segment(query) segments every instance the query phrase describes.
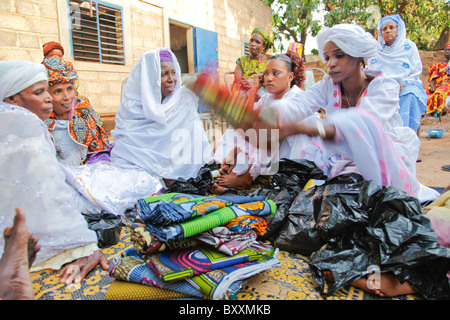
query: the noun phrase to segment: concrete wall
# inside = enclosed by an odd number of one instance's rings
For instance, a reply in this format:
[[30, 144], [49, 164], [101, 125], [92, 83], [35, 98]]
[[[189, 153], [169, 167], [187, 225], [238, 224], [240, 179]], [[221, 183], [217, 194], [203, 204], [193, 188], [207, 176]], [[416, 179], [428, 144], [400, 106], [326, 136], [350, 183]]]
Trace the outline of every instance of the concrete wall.
[[27, 60], [39, 63], [43, 60], [42, 45], [49, 41], [59, 41], [65, 49], [65, 58], [73, 62], [80, 79], [80, 93], [88, 97], [97, 111], [101, 113], [114, 113], [119, 106], [122, 80], [126, 78], [139, 57], [145, 52], [162, 46], [170, 47], [169, 22], [174, 21], [190, 26], [217, 32], [219, 44], [218, 50], [220, 79], [223, 80], [224, 72], [234, 70], [236, 58], [243, 54], [243, 41], [249, 41], [251, 30], [255, 27], [259, 27], [269, 33], [271, 32], [271, 9], [260, 0], [102, 0], [105, 2], [122, 7], [126, 65], [112, 65], [72, 60], [69, 26], [69, 12], [66, 0], [0, 0], [0, 60]]

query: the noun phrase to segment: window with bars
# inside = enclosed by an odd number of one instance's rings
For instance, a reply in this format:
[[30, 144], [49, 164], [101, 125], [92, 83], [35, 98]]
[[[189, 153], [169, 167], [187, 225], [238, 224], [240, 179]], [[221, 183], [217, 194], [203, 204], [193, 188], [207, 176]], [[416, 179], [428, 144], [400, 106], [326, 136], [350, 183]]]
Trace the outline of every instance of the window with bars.
[[68, 0], [70, 16], [70, 21], [73, 55], [75, 60], [124, 65], [125, 63], [122, 15], [122, 8], [98, 1]]
[[243, 47], [244, 55], [248, 55], [250, 54], [249, 47], [249, 42], [245, 41], [243, 43]]

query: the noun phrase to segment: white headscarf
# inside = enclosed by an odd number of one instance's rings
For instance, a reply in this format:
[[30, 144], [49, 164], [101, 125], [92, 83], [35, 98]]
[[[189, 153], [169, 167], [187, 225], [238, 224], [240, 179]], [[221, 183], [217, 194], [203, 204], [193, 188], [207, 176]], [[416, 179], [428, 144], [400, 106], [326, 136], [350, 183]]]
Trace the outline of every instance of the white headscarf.
[[332, 28], [326, 27], [320, 31], [317, 37], [319, 56], [324, 62], [323, 47], [327, 42], [333, 42], [336, 46], [349, 55], [356, 58], [364, 58], [365, 60], [376, 55], [379, 47], [378, 43], [372, 35], [364, 30], [361, 26], [354, 24], [348, 24], [347, 23], [335, 25]]
[[2, 101], [6, 98], [18, 93], [36, 83], [47, 79], [45, 68], [43, 65], [27, 61], [0, 61], [0, 101]]
[[[163, 124], [167, 124], [167, 114], [174, 111], [173, 108], [179, 107], [180, 92], [181, 82], [181, 70], [175, 55], [168, 48], [161, 48], [144, 53], [139, 59], [136, 65], [132, 70], [126, 84], [125, 83], [122, 105], [141, 104], [142, 110], [146, 119], [151, 119], [156, 122]], [[177, 80], [176, 87], [173, 94], [165, 99], [161, 102], [162, 98], [161, 89], [161, 70], [160, 51], [167, 51], [171, 54], [173, 64], [175, 68]]]
[[[116, 127], [111, 133], [115, 144], [111, 153], [112, 162], [122, 167], [137, 166], [156, 176], [167, 179], [188, 178], [195, 177], [202, 165], [212, 159], [212, 152], [210, 144], [206, 137], [203, 126], [198, 114], [198, 98], [190, 91], [181, 84], [181, 72], [179, 64], [174, 54], [164, 47], [145, 53], [139, 60], [131, 72], [124, 89], [123, 100], [116, 114]], [[174, 92], [161, 102], [161, 61], [160, 54], [162, 50], [170, 52], [176, 72], [177, 82]], [[177, 158], [181, 153], [183, 158]]]

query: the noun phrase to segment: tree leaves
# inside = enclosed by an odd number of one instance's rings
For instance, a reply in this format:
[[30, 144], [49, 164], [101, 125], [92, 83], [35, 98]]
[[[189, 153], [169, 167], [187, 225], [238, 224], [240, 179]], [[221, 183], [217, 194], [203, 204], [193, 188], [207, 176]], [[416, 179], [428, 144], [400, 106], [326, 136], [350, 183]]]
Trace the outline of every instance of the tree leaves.
[[272, 8], [273, 16], [273, 30], [276, 38], [305, 43], [307, 34], [316, 36], [322, 26], [321, 22], [313, 17], [313, 13], [318, 10], [325, 10], [324, 25], [330, 27], [339, 23], [357, 23], [376, 36], [376, 29], [379, 19], [384, 16], [394, 14], [400, 14], [406, 25], [408, 38], [415, 42], [420, 50], [432, 50], [442, 31], [445, 27], [450, 26], [450, 1], [446, 0], [353, 0], [340, 1], [330, 0], [262, 0]]

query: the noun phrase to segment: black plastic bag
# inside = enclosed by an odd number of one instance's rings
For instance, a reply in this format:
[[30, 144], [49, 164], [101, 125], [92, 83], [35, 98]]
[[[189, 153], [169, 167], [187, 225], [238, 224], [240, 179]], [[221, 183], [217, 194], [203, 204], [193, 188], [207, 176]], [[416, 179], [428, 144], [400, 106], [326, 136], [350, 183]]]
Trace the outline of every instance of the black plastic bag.
[[181, 193], [201, 195], [205, 195], [209, 193], [214, 183], [214, 179], [211, 171], [218, 169], [220, 167], [216, 164], [211, 165], [206, 165], [200, 169], [196, 176], [188, 179], [179, 178], [165, 191], [168, 193]]
[[104, 212], [97, 214], [83, 214], [84, 217], [88, 224], [88, 228], [96, 232], [98, 240], [98, 244], [99, 248], [104, 248], [118, 243], [120, 239], [120, 235], [122, 226], [122, 220], [120, 216], [119, 216]]
[[[369, 181], [348, 184], [330, 184], [317, 188], [322, 190], [322, 194], [313, 202], [314, 208], [316, 234], [326, 245], [311, 254], [309, 263], [315, 280], [321, 288], [324, 295], [328, 295], [360, 278], [369, 275], [372, 268], [379, 268], [379, 272], [393, 273], [402, 283], [406, 281], [420, 294], [427, 299], [450, 299], [450, 285], [446, 275], [450, 268], [450, 249], [440, 246], [433, 228], [428, 218], [422, 214], [419, 200], [394, 187], [382, 186]], [[334, 282], [327, 281], [323, 276], [325, 269], [333, 272]]]

